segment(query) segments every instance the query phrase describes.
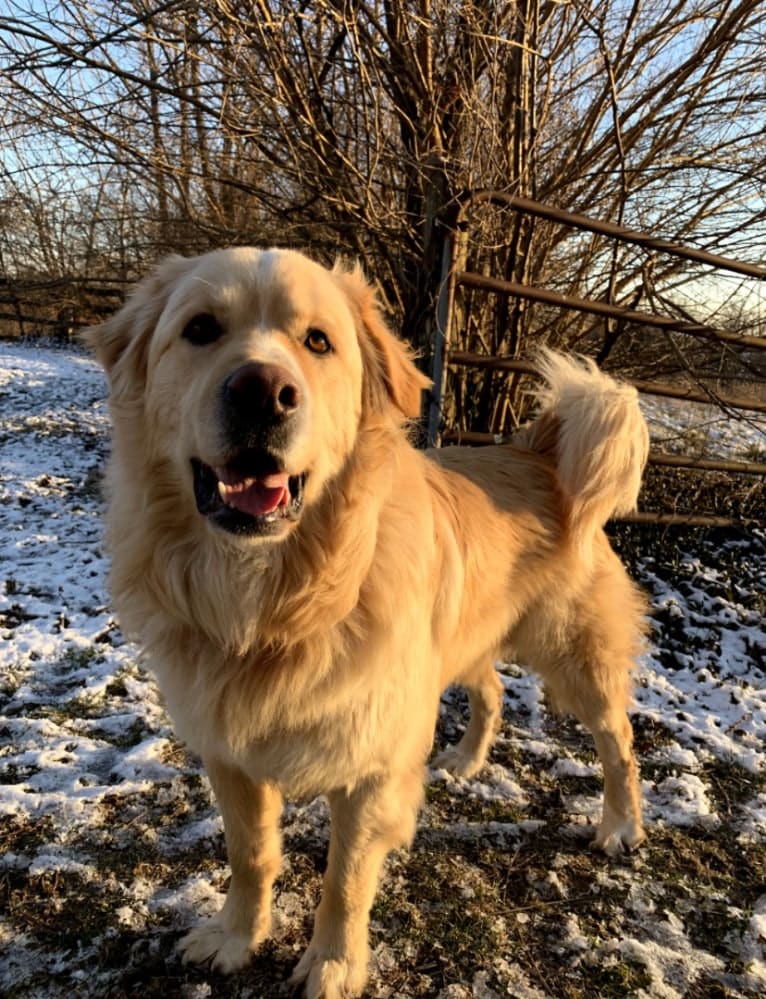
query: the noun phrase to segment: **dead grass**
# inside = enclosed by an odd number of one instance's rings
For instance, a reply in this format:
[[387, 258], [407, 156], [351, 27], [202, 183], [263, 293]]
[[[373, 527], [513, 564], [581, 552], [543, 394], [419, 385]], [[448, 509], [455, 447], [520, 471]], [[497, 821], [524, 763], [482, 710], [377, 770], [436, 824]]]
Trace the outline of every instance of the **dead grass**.
[[[448, 986], [464, 986], [468, 997], [478, 974], [488, 995], [514, 995], [519, 965], [529, 986], [547, 996], [568, 999], [624, 999], [652, 987], [647, 966], [614, 946], [613, 941], [642, 936], [648, 910], [659, 923], [669, 912], [682, 922], [691, 945], [722, 959], [727, 975], [741, 977], [747, 970], [739, 947], [753, 907], [765, 889], [766, 865], [762, 845], [739, 842], [730, 824], [738, 802], [758, 788], [736, 768], [713, 767], [704, 775], [726, 806], [719, 829], [656, 829], [649, 845], [638, 854], [613, 863], [590, 852], [568, 828], [570, 819], [550, 783], [525, 767], [519, 776], [531, 803], [522, 811], [460, 793], [459, 786], [430, 785], [420, 831], [411, 851], [393, 855], [373, 910], [373, 945], [385, 970], [385, 990], [370, 995], [433, 997]], [[310, 933], [310, 915], [319, 892], [326, 845], [323, 837], [285, 831], [289, 859], [278, 884], [278, 894], [290, 897], [298, 912], [242, 973], [225, 980], [181, 965], [173, 949], [181, 931], [167, 912], [148, 912], [140, 929], [121, 924], [119, 913], [125, 905], [135, 907], [135, 884], [140, 881], [171, 889], [200, 874], [224, 888], [224, 849], [221, 837], [175, 854], [151, 845], [140, 832], [148, 809], [153, 827], [181, 833], [189, 811], [160, 806], [160, 787], [154, 797], [130, 804], [116, 796], [105, 828], [68, 846], [91, 867], [89, 876], [66, 871], [31, 874], [25, 861], [56, 845], [58, 833], [54, 820], [7, 824], [0, 835], [2, 853], [22, 858], [3, 868], [1, 913], [15, 934], [25, 934], [32, 946], [61, 954], [62, 970], [40, 982], [40, 995], [66, 995], [78, 970], [103, 979], [103, 988], [83, 995], [168, 997], [200, 983], [213, 982], [215, 997], [290, 995], [285, 979]], [[754, 992], [690, 980], [685, 996], [754, 997]], [[534, 833], [519, 832], [517, 822], [539, 815], [544, 824]], [[23, 995], [34, 995], [35, 981], [28, 981]]]
[[[426, 999], [539, 995], [554, 999], [623, 999], [654, 994], [653, 968], [640, 949], [676, 931], [685, 946], [720, 965], [689, 963], [675, 987], [682, 999], [756, 999], [748, 974], [753, 957], [746, 938], [751, 916], [766, 892], [766, 851], [742, 833], [742, 807], [766, 791], [766, 778], [730, 761], [702, 756], [696, 772], [718, 817], [684, 826], [655, 826], [648, 844], [636, 854], [612, 861], [588, 850], [586, 826], [573, 820], [570, 798], [596, 802], [601, 792], [599, 777], [551, 777], [550, 761], [564, 756], [592, 766], [596, 762], [589, 736], [572, 721], [545, 716], [544, 727], [551, 759], [534, 754], [519, 732], [524, 719], [507, 714], [492, 758], [518, 783], [523, 797], [517, 801], [478, 794], [469, 782], [434, 782], [428, 786], [419, 831], [411, 850], [392, 856], [372, 912], [373, 971], [369, 999]], [[327, 833], [321, 808], [288, 808], [284, 826], [286, 861], [277, 885], [279, 929], [243, 972], [226, 979], [180, 963], [174, 946], [195, 915], [182, 901], [162, 904], [163, 893], [181, 892], [198, 877], [223, 892], [227, 875], [222, 834], [188, 838], [192, 825], [216, 815], [207, 782], [182, 747], [170, 742], [163, 762], [177, 770], [177, 778], [128, 795], [119, 788], [103, 797], [90, 825], [67, 827], [52, 817], [4, 820], [0, 828], [0, 918], [30, 969], [21, 985], [7, 984], [7, 997], [204, 997], [223, 999], [290, 996], [289, 974], [308, 938], [326, 856]], [[681, 536], [640, 534], [628, 527], [616, 543], [636, 566], [652, 552], [653, 571], [679, 580]], [[671, 729], [647, 717], [636, 718], [636, 745], [646, 780], [659, 784], [675, 769], [656, 752], [674, 740]], [[131, 679], [118, 672], [99, 698], [65, 697], [56, 709], [74, 722], [98, 722], [110, 703], [127, 697]], [[723, 593], [747, 586], [748, 561], [722, 553], [715, 585]], [[445, 704], [436, 742], [454, 741], [466, 720], [466, 700], [458, 695]], [[98, 647], [72, 653], [61, 665], [62, 681], [98, 656]], [[103, 739], [116, 748], [130, 749], [146, 734], [139, 724]], [[660, 620], [665, 645], [688, 640], [682, 618]], [[1, 779], [10, 786], [28, 775], [4, 771]], [[58, 867], [45, 856], [72, 860]]]

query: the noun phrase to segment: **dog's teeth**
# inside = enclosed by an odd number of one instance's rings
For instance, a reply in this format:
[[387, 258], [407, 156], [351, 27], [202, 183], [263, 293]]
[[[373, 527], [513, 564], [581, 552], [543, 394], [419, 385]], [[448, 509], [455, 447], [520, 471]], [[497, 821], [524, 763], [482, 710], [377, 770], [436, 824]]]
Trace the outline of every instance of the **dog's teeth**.
[[223, 481], [219, 481], [218, 485], [219, 493], [224, 500], [227, 495], [237, 494], [245, 492], [256, 484], [258, 480], [253, 478], [249, 478], [227, 483]]
[[218, 492], [221, 499], [226, 505], [231, 506], [230, 499], [234, 496], [244, 492], [251, 486], [254, 480], [244, 480], [235, 484], [229, 484], [219, 481], [218, 486]]

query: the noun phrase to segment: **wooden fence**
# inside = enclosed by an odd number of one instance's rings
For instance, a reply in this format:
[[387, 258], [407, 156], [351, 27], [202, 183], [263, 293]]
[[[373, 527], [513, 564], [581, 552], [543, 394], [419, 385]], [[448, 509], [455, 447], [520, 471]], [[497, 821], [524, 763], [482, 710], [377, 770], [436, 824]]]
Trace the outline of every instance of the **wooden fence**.
[[0, 339], [13, 339], [43, 335], [63, 341], [70, 341], [83, 326], [103, 319], [117, 308], [129, 282], [115, 278], [67, 276], [56, 278], [26, 276], [15, 278], [0, 277]]
[[[766, 338], [721, 330], [709, 325], [643, 311], [609, 302], [578, 298], [547, 289], [499, 279], [460, 269], [469, 235], [468, 211], [483, 202], [558, 224], [593, 233], [657, 253], [710, 266], [717, 270], [766, 281], [766, 267], [730, 259], [590, 218], [502, 192], [488, 191], [470, 194], [461, 201], [446, 227], [433, 359], [433, 390], [428, 417], [428, 445], [457, 442], [476, 445], [502, 442], [504, 438], [489, 433], [458, 431], [442, 425], [442, 407], [450, 371], [460, 366], [534, 375], [534, 365], [523, 359], [463, 351], [452, 348], [456, 289], [463, 287], [544, 304], [555, 308], [587, 313], [609, 319], [715, 341], [736, 350], [766, 351]], [[714, 392], [704, 385], [681, 387], [655, 381], [628, 379], [642, 393], [699, 403], [716, 404], [728, 411], [766, 413], [766, 402], [747, 397]], [[651, 449], [649, 461], [653, 465], [702, 471], [717, 471], [746, 476], [766, 476], [766, 464], [756, 461], [739, 461], [668, 454]], [[640, 512], [624, 519], [706, 526], [731, 526], [733, 518], [686, 512]]]

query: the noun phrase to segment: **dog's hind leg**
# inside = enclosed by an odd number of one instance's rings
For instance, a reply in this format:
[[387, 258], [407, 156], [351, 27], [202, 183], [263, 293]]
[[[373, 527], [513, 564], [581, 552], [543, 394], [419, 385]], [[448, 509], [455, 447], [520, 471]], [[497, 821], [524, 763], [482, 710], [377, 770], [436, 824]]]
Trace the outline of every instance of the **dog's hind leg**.
[[293, 983], [304, 983], [307, 999], [346, 999], [362, 994], [368, 975], [368, 935], [369, 913], [377, 887], [380, 870], [389, 850], [408, 844], [414, 835], [417, 811], [421, 801], [424, 775], [422, 767], [409, 773], [365, 780], [350, 791], [339, 790], [328, 795], [331, 813], [331, 834], [327, 867], [324, 878], [322, 897], [316, 912], [312, 938], [292, 977]]
[[185, 963], [200, 963], [210, 960], [213, 968], [224, 973], [236, 971], [247, 963], [257, 945], [269, 935], [271, 928], [271, 902], [272, 886], [281, 864], [281, 849], [279, 822], [282, 806], [281, 794], [273, 785], [253, 782], [242, 771], [206, 760], [206, 768], [222, 812], [228, 856], [232, 874], [230, 886], [222, 910], [186, 935], [179, 944]]
[[432, 763], [433, 767], [445, 769], [457, 776], [468, 778], [475, 775], [485, 763], [501, 721], [503, 694], [503, 686], [494, 666], [494, 658], [481, 660], [477, 666], [457, 681], [468, 691], [470, 715], [466, 731], [456, 746], [449, 747], [437, 756]]
[[637, 765], [632, 748], [633, 738], [632, 726], [625, 711], [581, 719], [592, 733], [603, 768], [604, 778], [604, 792], [603, 815], [592, 846], [611, 855], [637, 847], [646, 839], [641, 816], [641, 800]]
[[592, 845], [611, 855], [639, 846], [645, 838], [641, 815], [641, 799], [637, 764], [633, 750], [633, 731], [627, 712], [629, 697], [629, 667], [613, 663], [608, 666], [591, 661], [577, 662], [570, 660], [562, 663], [555, 672], [545, 671], [545, 685], [556, 710], [572, 712], [591, 733], [603, 768], [604, 790], [603, 814]]

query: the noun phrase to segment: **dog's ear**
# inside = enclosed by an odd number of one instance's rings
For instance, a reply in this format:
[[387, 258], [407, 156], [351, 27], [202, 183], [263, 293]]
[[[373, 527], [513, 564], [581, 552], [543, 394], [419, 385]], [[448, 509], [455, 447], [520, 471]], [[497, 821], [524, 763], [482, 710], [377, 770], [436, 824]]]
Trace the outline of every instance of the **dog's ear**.
[[148, 346], [153, 331], [166, 303], [173, 283], [189, 267], [189, 259], [178, 256], [170, 256], [164, 260], [132, 290], [126, 302], [118, 312], [103, 323], [87, 328], [80, 334], [80, 338], [95, 351], [98, 360], [114, 385], [118, 376], [126, 375], [132, 383], [145, 381]]
[[368, 412], [386, 412], [393, 405], [405, 418], [414, 419], [421, 415], [421, 392], [432, 383], [415, 365], [407, 346], [391, 332], [385, 322], [374, 290], [365, 279], [359, 265], [347, 271], [336, 264], [334, 271], [348, 295], [358, 319], [359, 341], [364, 369], [363, 403]]

